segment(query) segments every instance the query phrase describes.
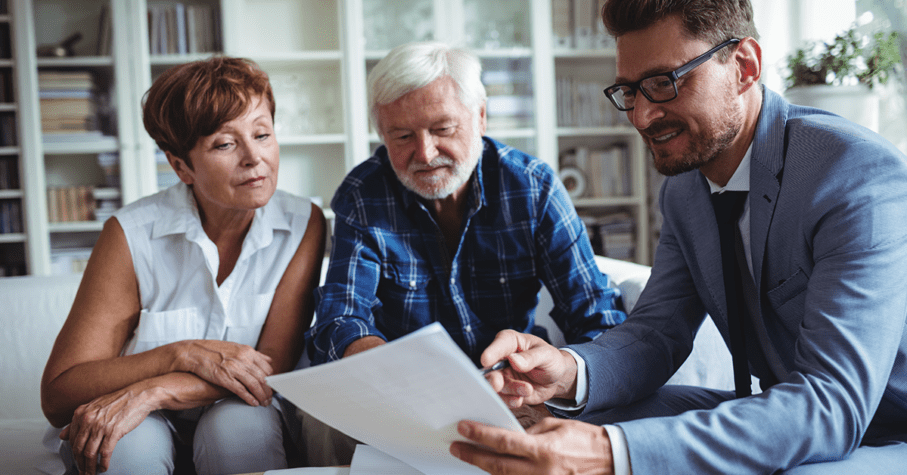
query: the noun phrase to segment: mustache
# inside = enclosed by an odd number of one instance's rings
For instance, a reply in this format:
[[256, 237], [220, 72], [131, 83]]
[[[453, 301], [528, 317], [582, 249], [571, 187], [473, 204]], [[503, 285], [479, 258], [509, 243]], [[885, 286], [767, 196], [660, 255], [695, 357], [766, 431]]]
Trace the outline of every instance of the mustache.
[[443, 166], [454, 166], [454, 161], [450, 157], [444, 156], [439, 156], [432, 160], [429, 164], [425, 165], [415, 163], [411, 163], [408, 168], [408, 172], [412, 173], [425, 170], [428, 170]]

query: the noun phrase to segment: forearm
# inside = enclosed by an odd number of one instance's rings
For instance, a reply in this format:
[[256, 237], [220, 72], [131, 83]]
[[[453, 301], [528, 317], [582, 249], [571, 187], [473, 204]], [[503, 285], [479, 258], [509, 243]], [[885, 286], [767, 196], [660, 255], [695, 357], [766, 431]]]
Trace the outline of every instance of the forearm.
[[42, 382], [41, 393], [42, 408], [46, 416], [54, 425], [59, 426], [67, 424], [76, 408], [100, 396], [111, 393], [134, 384], [176, 371], [182, 370], [178, 361], [178, 353], [172, 346], [168, 345], [139, 354], [87, 362], [73, 366], [49, 381]]
[[367, 336], [355, 341], [348, 345], [344, 353], [343, 357], [348, 357], [353, 355], [376, 347], [385, 344], [385, 342], [382, 338], [374, 336]]

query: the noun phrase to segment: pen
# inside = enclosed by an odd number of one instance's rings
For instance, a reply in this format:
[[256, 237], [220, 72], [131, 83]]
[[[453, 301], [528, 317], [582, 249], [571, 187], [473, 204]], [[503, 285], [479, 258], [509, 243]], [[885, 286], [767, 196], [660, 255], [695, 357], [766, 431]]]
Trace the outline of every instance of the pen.
[[504, 359], [496, 363], [490, 367], [481, 370], [483, 376], [493, 371], [501, 370], [510, 366], [508, 359]]

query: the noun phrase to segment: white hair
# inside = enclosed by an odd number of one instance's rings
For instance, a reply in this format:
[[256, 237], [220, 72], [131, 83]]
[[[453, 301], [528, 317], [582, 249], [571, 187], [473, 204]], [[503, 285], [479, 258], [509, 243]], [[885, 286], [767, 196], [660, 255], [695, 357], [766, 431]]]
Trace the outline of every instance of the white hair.
[[401, 45], [391, 50], [369, 73], [367, 82], [369, 111], [372, 126], [382, 135], [381, 129], [378, 123], [378, 107], [391, 103], [408, 93], [426, 86], [438, 79], [445, 76], [452, 78], [459, 88], [459, 99], [464, 106], [476, 113], [486, 100], [486, 91], [481, 81], [481, 63], [476, 56], [464, 49], [451, 47], [446, 44], [438, 42], [417, 42]]

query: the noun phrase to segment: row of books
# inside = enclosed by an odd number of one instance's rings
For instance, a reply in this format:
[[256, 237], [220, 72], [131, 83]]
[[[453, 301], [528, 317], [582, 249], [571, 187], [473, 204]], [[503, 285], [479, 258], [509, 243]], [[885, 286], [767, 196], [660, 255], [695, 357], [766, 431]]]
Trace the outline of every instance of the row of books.
[[552, 0], [552, 26], [554, 45], [560, 48], [586, 49], [609, 48], [615, 46], [614, 40], [607, 32], [601, 19], [600, 13], [605, 0]]
[[18, 164], [15, 156], [11, 157], [0, 157], [0, 190], [9, 189], [19, 189], [20, 187], [18, 169]]
[[82, 186], [52, 187], [47, 189], [48, 221], [52, 223], [67, 222], [91, 221], [95, 219], [94, 213], [96, 205], [93, 186], [81, 185]]
[[595, 127], [612, 126], [620, 124], [625, 116], [617, 111], [603, 93], [604, 86], [598, 82], [585, 80], [569, 75], [561, 75], [556, 78], [557, 119], [559, 127]]
[[619, 212], [602, 216], [581, 216], [592, 244], [593, 250], [596, 254], [623, 260], [634, 260], [636, 252], [635, 233], [635, 228], [633, 220], [629, 213]]
[[2, 200], [0, 203], [0, 234], [13, 233], [24, 233], [22, 221], [22, 205], [20, 200]]
[[570, 197], [574, 199], [585, 198], [598, 198], [622, 196], [629, 196], [632, 192], [630, 176], [629, 151], [627, 147], [622, 144], [600, 149], [591, 149], [587, 147], [578, 147], [569, 149], [562, 153], [559, 159], [560, 165], [560, 177], [566, 188]]
[[180, 2], [172, 3], [153, 3], [148, 5], [149, 36], [150, 54], [187, 54], [213, 52], [222, 49], [219, 40], [221, 36], [221, 27], [219, 14], [212, 5], [185, 4]]

